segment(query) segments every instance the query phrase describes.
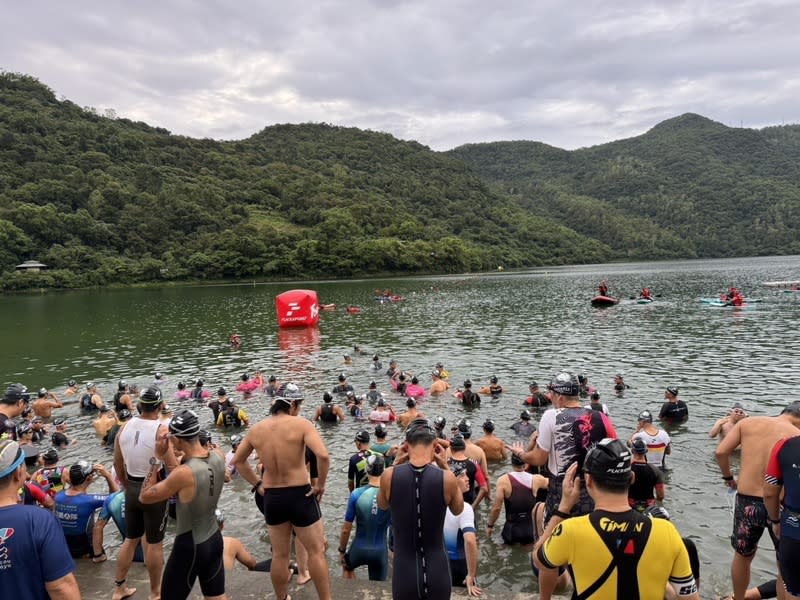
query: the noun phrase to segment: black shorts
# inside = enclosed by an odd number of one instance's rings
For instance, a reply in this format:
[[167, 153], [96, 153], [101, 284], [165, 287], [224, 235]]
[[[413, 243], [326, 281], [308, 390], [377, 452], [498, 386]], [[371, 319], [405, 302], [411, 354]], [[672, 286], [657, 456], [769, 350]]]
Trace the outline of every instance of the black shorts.
[[194, 543], [191, 530], [176, 536], [171, 554], [165, 566], [161, 584], [161, 597], [165, 599], [185, 600], [190, 594], [195, 581], [198, 577], [203, 597], [222, 596], [225, 592], [225, 573], [223, 559], [224, 544], [221, 532], [217, 531], [210, 538], [199, 544]]
[[748, 495], [738, 494], [735, 502], [733, 532], [731, 538], [732, 546], [736, 553], [746, 557], [755, 554], [760, 540], [765, 529], [769, 530], [770, 536], [775, 544], [772, 531], [768, 526], [767, 517], [767, 511], [762, 498]]
[[127, 531], [125, 538], [130, 539], [137, 539], [145, 535], [147, 542], [153, 544], [162, 542], [164, 537], [167, 517], [167, 500], [151, 504], [141, 504], [139, 498], [142, 482], [129, 480], [125, 493], [125, 515]]
[[[563, 479], [550, 474], [549, 478], [548, 491], [545, 501], [544, 526], [546, 527], [553, 513], [557, 508], [562, 496]], [[581, 489], [579, 499], [570, 514], [573, 516], [578, 516], [588, 514], [594, 510], [594, 503], [592, 499], [589, 495], [584, 482], [580, 480]]]
[[264, 511], [267, 525], [280, 525], [288, 522], [297, 527], [307, 527], [321, 519], [321, 513], [315, 495], [307, 495], [312, 486], [308, 485], [278, 488], [268, 488], [264, 490]]

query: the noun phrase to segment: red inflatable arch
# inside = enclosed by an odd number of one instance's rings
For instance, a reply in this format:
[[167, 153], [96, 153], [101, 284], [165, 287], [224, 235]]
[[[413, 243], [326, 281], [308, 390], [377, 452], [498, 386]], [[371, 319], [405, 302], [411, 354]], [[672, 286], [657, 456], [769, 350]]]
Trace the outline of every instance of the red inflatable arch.
[[290, 290], [276, 296], [275, 301], [278, 325], [280, 327], [312, 327], [318, 324], [319, 318], [319, 306], [316, 292], [312, 290]]

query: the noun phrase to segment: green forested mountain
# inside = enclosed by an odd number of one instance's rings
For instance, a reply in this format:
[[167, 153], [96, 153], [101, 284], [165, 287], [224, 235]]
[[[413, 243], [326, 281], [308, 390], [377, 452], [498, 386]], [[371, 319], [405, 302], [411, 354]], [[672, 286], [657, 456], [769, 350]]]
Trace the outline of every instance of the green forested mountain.
[[[37, 80], [20, 74], [0, 73], [0, 285], [5, 289], [39, 286], [65, 287], [166, 279], [331, 276], [394, 272], [453, 272], [554, 263], [603, 261], [614, 257], [608, 246], [524, 209], [515, 199], [493, 192], [465, 163], [417, 144], [400, 141], [386, 134], [325, 125], [285, 125], [270, 127], [244, 141], [224, 142], [175, 136], [163, 129], [82, 108], [56, 95]], [[14, 266], [27, 258], [40, 260], [51, 268], [41, 274], [15, 274]]]
[[[757, 130], [729, 128], [691, 113], [665, 122], [638, 137], [570, 152], [535, 142], [472, 144], [444, 153], [382, 133], [318, 124], [271, 126], [245, 140], [225, 142], [171, 135], [168, 131], [75, 105], [29, 76], [0, 72], [0, 290], [47, 286], [66, 287], [161, 280], [346, 276], [380, 273], [449, 272], [611, 260], [800, 253], [800, 126], [781, 126]], [[39, 274], [13, 272], [16, 264], [29, 259], [41, 260], [51, 268]]]
[[687, 114], [661, 123], [642, 136], [569, 152], [534, 142], [508, 142], [465, 145], [447, 153], [466, 162], [498, 191], [514, 198], [531, 213], [552, 218], [611, 247], [616, 255], [640, 259], [676, 257], [714, 257], [800, 253], [800, 126], [771, 127], [761, 130], [731, 128], [694, 114]]

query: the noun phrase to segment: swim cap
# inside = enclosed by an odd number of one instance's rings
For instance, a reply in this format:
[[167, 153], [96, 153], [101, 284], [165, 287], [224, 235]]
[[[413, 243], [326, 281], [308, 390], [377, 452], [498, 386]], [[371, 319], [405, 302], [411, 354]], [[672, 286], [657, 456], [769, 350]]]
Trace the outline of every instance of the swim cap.
[[122, 421], [129, 419], [132, 415], [130, 410], [126, 408], [122, 408], [117, 414], [118, 419]]
[[197, 437], [201, 428], [200, 427], [198, 416], [194, 411], [188, 409], [183, 409], [172, 418], [169, 423], [169, 433], [175, 437], [183, 439], [189, 439]]
[[118, 383], [118, 390], [120, 391], [124, 391], [127, 387], [127, 382], [124, 380], [120, 380]]
[[405, 438], [410, 443], [422, 442], [423, 443], [431, 443], [436, 439], [437, 435], [434, 428], [426, 418], [415, 418], [409, 425], [406, 431]]
[[646, 454], [648, 450], [647, 445], [643, 439], [639, 438], [635, 438], [631, 444], [631, 449], [634, 454], [641, 455]]
[[463, 464], [459, 463], [454, 463], [449, 467], [454, 476], [457, 478], [466, 472], [466, 468]]
[[463, 387], [468, 388], [472, 386], [472, 384], [471, 380], [468, 379], [463, 382]]
[[58, 417], [53, 420], [53, 425], [57, 427], [66, 424], [66, 418], [62, 417]]
[[302, 401], [305, 398], [299, 387], [294, 383], [287, 383], [284, 388], [282, 393], [283, 398], [291, 401], [298, 402]]
[[415, 385], [417, 385], [419, 382], [417, 377], [415, 376], [413, 376], [411, 380], [411, 383]]
[[53, 448], [51, 448], [42, 454], [43, 462], [47, 465], [55, 464], [59, 459], [58, 452]]
[[379, 398], [376, 403], [376, 406], [386, 406], [385, 400], [383, 398]]
[[271, 374], [268, 380], [269, 382], [273, 382], [276, 381], [276, 376]]
[[529, 385], [529, 388], [538, 388], [539, 386], [537, 382], [536, 381], [532, 381]]
[[495, 426], [492, 420], [488, 419], [483, 423], [482, 427], [484, 431], [490, 433], [494, 431], [495, 430]]
[[243, 381], [247, 381], [249, 380], [249, 376], [248, 373], [243, 373], [241, 376], [241, 380]]
[[30, 394], [25, 386], [19, 383], [16, 383], [9, 386], [6, 390], [2, 399], [2, 402], [6, 404], [15, 404], [21, 400], [28, 402], [30, 399]]
[[344, 373], [340, 373], [338, 377], [338, 381], [340, 382], [344, 382], [346, 380], [346, 376]]
[[238, 434], [235, 434], [230, 437], [230, 443], [233, 448], [236, 448], [242, 441], [242, 436]]
[[441, 416], [434, 418], [434, 424], [435, 428], [439, 429], [443, 429], [445, 427], [446, 423], [446, 418]]
[[142, 404], [153, 405], [159, 405], [162, 401], [162, 395], [161, 390], [155, 386], [151, 386], [144, 389], [140, 395], [140, 401]]
[[47, 389], [43, 387], [42, 389], [41, 387], [38, 393], [38, 397], [44, 397], [46, 396], [48, 391]]
[[374, 380], [370, 382], [369, 387], [371, 389], [375, 389], [377, 386], [376, 382]]
[[457, 435], [452, 437], [450, 441], [450, 445], [451, 449], [457, 451], [461, 450], [465, 450], [466, 446], [465, 440], [462, 435]]
[[212, 436], [210, 432], [202, 428], [198, 433], [198, 440], [201, 445], [205, 446], [212, 441]]
[[527, 410], [523, 410], [520, 414], [520, 419], [523, 420], [527, 421], [531, 419], [531, 413]]
[[383, 473], [385, 465], [385, 460], [383, 454], [372, 454], [367, 457], [366, 462], [366, 471], [368, 475], [373, 476], [379, 476]]
[[201, 387], [204, 385], [204, 381], [201, 379], [197, 379], [195, 383], [196, 388], [197, 387]]
[[594, 393], [593, 391], [590, 397], [591, 401], [598, 401], [600, 400], [600, 396], [599, 392], [595, 391]]
[[186, 387], [185, 383], [183, 381], [179, 381], [177, 385], [178, 390], [184, 390]]
[[645, 509], [644, 513], [652, 518], [659, 518], [667, 520], [670, 520], [670, 516], [668, 512], [664, 507], [657, 505], [653, 505]]
[[96, 388], [96, 384], [95, 383], [90, 381], [91, 382], [87, 382], [86, 387], [87, 390], [90, 390]]
[[555, 393], [566, 396], [578, 396], [581, 388], [576, 376], [568, 372], [560, 372], [550, 381], [549, 389]]
[[325, 392], [323, 395], [323, 401], [327, 403], [332, 401], [332, 396], [329, 392]]
[[155, 378], [156, 380], [160, 380], [162, 377], [162, 373], [160, 372], [156, 372], [155, 374]]
[[579, 383], [583, 384], [586, 383], [587, 379], [587, 377], [585, 374], [581, 373], [582, 374], [578, 374], [577, 376]]
[[108, 406], [104, 405], [99, 408], [99, 412], [101, 413], [105, 413], [111, 410]]
[[346, 394], [346, 397], [349, 398], [355, 398], [355, 393], [353, 390], [349, 390]]
[[381, 438], [386, 437], [388, 431], [386, 425], [382, 423], [380, 423], [375, 426], [374, 432], [376, 437]]
[[42, 417], [38, 416], [34, 416], [31, 420], [31, 424], [43, 423], [43, 421]]
[[800, 418], [800, 401], [794, 401], [784, 408], [781, 412], [781, 414], [788, 414], [796, 418]]
[[638, 416], [638, 421], [643, 422], [647, 422], [652, 423], [653, 421], [653, 416], [651, 412], [647, 410], [643, 410]]
[[220, 387], [217, 392], [217, 395], [221, 397], [222, 396], [226, 396], [227, 394], [227, 392], [225, 388], [224, 387]]
[[379, 356], [378, 354], [374, 354], [372, 358], [373, 361], [377, 361], [379, 360]]
[[415, 407], [416, 405], [416, 401], [412, 398], [408, 398], [406, 402], [406, 406], [409, 408]]
[[355, 435], [354, 441], [361, 443], [370, 443], [370, 433], [366, 430], [361, 430]]
[[679, 391], [677, 387], [675, 386], [668, 386], [666, 389], [667, 392], [673, 396], [677, 396]]
[[70, 467], [69, 471], [70, 485], [79, 485], [85, 482], [92, 473], [93, 471], [93, 467], [88, 461], [82, 460]]
[[498, 378], [496, 376], [492, 376], [490, 379], [490, 383], [495, 384], [498, 382]]
[[77, 383], [74, 379], [70, 379], [68, 382], [68, 387], [73, 387], [77, 385]]
[[620, 440], [605, 438], [599, 442], [587, 453], [584, 463], [584, 472], [589, 474], [600, 483], [612, 484], [618, 487], [627, 486], [631, 479], [631, 452]]
[[24, 421], [18, 424], [16, 429], [19, 436], [24, 435], [31, 432], [32, 428], [30, 422]]
[[439, 370], [434, 370], [431, 375], [433, 376], [431, 377], [435, 377], [439, 378], [440, 377], [440, 373]]
[[471, 431], [471, 423], [469, 420], [465, 419], [461, 419], [458, 424], [458, 430], [463, 433], [464, 432]]

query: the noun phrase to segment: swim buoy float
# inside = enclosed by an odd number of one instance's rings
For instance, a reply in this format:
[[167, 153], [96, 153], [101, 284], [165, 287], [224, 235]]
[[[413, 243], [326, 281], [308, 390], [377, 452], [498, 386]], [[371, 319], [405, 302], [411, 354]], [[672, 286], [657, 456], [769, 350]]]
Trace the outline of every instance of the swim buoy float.
[[311, 290], [290, 290], [276, 296], [275, 301], [278, 325], [280, 327], [311, 327], [317, 325], [319, 318], [319, 308], [316, 291]]

